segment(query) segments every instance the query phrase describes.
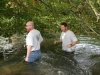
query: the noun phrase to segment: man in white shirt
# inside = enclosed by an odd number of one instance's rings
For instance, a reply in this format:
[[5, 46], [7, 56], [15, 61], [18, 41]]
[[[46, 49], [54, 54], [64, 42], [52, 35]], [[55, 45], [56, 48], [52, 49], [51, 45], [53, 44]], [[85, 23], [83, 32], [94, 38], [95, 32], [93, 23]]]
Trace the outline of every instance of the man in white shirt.
[[40, 45], [43, 40], [43, 39], [39, 31], [35, 29], [34, 28], [34, 23], [32, 21], [28, 21], [26, 24], [26, 27], [25, 27], [27, 31], [28, 32], [29, 32], [26, 38], [27, 54], [26, 55], [25, 61], [29, 63], [30, 64], [34, 62], [36, 60], [40, 58], [41, 54], [40, 49]]
[[59, 40], [55, 40], [54, 42], [55, 44], [59, 42], [62, 42], [62, 50], [68, 54], [73, 54], [74, 53], [74, 49], [73, 48], [77, 42], [78, 41], [74, 33], [70, 30], [68, 30], [68, 27], [66, 23], [64, 22], [62, 23], [61, 24], [61, 28], [62, 32]]

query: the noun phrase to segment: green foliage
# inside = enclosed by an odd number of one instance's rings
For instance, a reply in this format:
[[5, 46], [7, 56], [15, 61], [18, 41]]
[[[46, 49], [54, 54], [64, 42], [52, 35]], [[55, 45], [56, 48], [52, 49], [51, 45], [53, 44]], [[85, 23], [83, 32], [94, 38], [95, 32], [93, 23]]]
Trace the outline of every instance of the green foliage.
[[[46, 37], [50, 38], [52, 36], [52, 32], [53, 33], [60, 31], [59, 23], [64, 21], [68, 23], [70, 28], [74, 31], [78, 33], [87, 33], [92, 31], [91, 28], [97, 32], [98, 33], [100, 33], [99, 31], [100, 29], [100, 21], [97, 22], [96, 19], [96, 17], [93, 11], [87, 1], [83, 0], [36, 0], [38, 1], [32, 0], [1, 0], [0, 3], [0, 17], [1, 15], [0, 22], [0, 35], [7, 37], [11, 36], [13, 34], [17, 33], [22, 34], [26, 32], [25, 29], [25, 23], [30, 20], [34, 21], [36, 30], [37, 29], [40, 30], [43, 36]], [[98, 12], [100, 11], [99, 6], [100, 6], [97, 1], [98, 0], [92, 0], [94, 6], [98, 11]]]

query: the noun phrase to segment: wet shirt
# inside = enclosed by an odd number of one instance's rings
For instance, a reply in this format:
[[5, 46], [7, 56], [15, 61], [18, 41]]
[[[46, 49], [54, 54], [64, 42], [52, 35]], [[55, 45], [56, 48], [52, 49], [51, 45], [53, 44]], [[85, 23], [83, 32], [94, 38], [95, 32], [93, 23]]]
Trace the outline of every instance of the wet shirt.
[[26, 38], [26, 43], [27, 47], [28, 45], [32, 46], [32, 50], [30, 51], [35, 51], [40, 49], [40, 44], [43, 40], [43, 39], [39, 31], [35, 29], [33, 29], [33, 30], [29, 32]]
[[71, 52], [74, 50], [72, 49], [67, 47], [68, 44], [72, 44], [72, 42], [77, 41], [77, 39], [74, 33], [70, 30], [66, 31], [68, 32], [62, 32], [60, 38], [60, 39], [62, 42], [62, 48], [64, 51]]

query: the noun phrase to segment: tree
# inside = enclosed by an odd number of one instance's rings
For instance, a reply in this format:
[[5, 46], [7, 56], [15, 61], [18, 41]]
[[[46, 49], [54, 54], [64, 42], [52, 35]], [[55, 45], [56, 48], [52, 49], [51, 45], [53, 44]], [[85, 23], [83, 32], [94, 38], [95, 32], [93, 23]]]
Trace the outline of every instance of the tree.
[[25, 32], [25, 28], [24, 27], [26, 22], [30, 20], [34, 21], [35, 23], [35, 27], [40, 30], [43, 36], [46, 37], [53, 37], [49, 35], [53, 34], [58, 31], [60, 31], [59, 24], [64, 21], [68, 23], [71, 29], [76, 32], [83, 33], [84, 30], [84, 33], [90, 34], [91, 32], [97, 34], [99, 37], [100, 31], [99, 33], [100, 28], [99, 13], [100, 10], [99, 5], [100, 7], [99, 2], [100, 4], [99, 0], [66, 0], [33, 0], [3, 0], [1, 1], [0, 2], [0, 12], [1, 10], [0, 17], [1, 15], [0, 24], [1, 22], [0, 29], [0, 35], [2, 35], [8, 37], [12, 35], [12, 34], [19, 33], [21, 34]]

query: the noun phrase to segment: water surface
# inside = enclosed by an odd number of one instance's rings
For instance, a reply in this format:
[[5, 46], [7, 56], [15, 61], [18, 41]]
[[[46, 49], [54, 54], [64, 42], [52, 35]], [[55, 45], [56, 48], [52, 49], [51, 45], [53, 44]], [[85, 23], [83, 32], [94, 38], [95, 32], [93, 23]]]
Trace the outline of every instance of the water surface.
[[43, 43], [41, 49], [42, 54], [40, 55], [42, 55], [40, 60], [35, 62], [31, 67], [24, 61], [24, 57], [26, 53], [25, 47], [24, 49], [23, 49], [18, 53], [9, 57], [8, 60], [4, 61], [1, 55], [0, 64], [0, 75], [100, 75], [100, 47], [99, 42], [94, 39], [96, 38], [92, 38], [81, 35], [80, 37], [79, 35], [79, 42], [76, 46], [75, 51], [75, 53], [73, 57], [67, 57], [63, 55], [61, 48], [61, 44], [58, 44], [54, 45], [53, 42], [55, 40], [47, 40], [44, 42]]

